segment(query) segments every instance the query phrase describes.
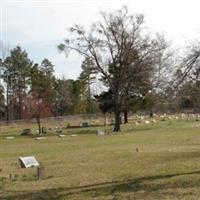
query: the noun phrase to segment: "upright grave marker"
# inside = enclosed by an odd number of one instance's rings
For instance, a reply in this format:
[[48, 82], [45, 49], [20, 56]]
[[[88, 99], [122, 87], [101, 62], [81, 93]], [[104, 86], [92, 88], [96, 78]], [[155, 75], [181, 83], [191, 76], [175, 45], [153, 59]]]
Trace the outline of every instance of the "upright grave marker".
[[19, 157], [19, 160], [22, 168], [23, 168], [38, 167], [39, 165], [39, 164], [35, 157], [33, 156], [29, 156], [27, 157]]

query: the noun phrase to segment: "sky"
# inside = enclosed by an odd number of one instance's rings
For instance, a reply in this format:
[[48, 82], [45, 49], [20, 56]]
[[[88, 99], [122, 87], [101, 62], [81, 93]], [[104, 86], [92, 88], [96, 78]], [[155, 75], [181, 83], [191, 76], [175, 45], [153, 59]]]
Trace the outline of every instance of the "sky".
[[128, 8], [130, 14], [137, 14], [142, 13], [145, 17], [145, 21], [146, 25], [150, 31], [163, 33], [168, 40], [177, 48], [183, 48], [200, 36], [200, 25], [199, 21], [200, 17], [200, 11], [199, 13], [200, 4], [199, 0], [39, 0], [0, 0], [1, 32], [1, 43], [12, 48], [18, 45], [27, 51], [30, 58], [35, 62], [40, 63], [44, 58], [48, 58], [54, 65], [56, 77], [75, 78], [79, 76], [81, 68], [81, 63], [83, 58], [73, 52], [67, 57], [63, 54], [59, 53], [56, 46], [61, 43], [67, 36], [67, 29], [75, 24], [80, 24], [87, 28], [99, 18], [99, 11], [113, 11], [120, 8], [125, 4]]

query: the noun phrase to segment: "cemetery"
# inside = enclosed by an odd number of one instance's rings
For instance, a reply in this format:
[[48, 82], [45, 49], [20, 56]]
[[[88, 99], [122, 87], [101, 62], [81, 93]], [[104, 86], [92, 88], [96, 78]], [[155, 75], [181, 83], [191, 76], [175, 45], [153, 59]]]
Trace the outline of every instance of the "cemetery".
[[151, 0], [132, 1], [124, 0], [38, 0], [0, 0], [0, 25], [1, 29], [0, 46], [0, 200], [200, 200], [200, 44], [199, 35], [200, 25], [199, 21], [200, 15], [198, 2], [171, 0], [167, 1]]
[[[156, 116], [153, 121], [147, 116], [140, 116], [140, 120], [136, 115], [129, 118], [129, 124], [121, 124], [122, 128], [121, 132], [116, 134], [112, 132], [112, 125], [105, 125], [103, 117], [98, 119], [101, 123], [96, 127], [87, 127], [78, 126], [81, 122], [77, 122], [77, 128], [72, 128], [62, 129], [62, 134], [57, 133], [58, 125], [55, 130], [45, 134], [38, 135], [36, 124], [29, 124], [28, 129], [31, 129], [32, 135], [20, 136], [20, 131], [27, 127], [27, 123], [19, 126], [24, 128], [18, 130], [14, 125], [6, 126], [1, 126], [0, 142], [1, 146], [0, 195], [2, 199], [37, 199], [81, 199], [107, 199], [107, 197], [119, 199], [133, 198], [144, 199], [148, 194], [148, 199], [186, 199], [191, 196], [195, 200], [200, 194], [199, 188], [200, 150], [200, 141], [199, 132], [200, 122], [195, 120], [197, 116], [180, 114], [178, 115], [164, 115], [165, 119], [163, 122], [163, 116]], [[45, 123], [47, 131], [50, 125], [53, 130], [52, 124]], [[63, 127], [68, 122], [64, 122], [59, 126]], [[70, 123], [75, 124], [72, 120]]]

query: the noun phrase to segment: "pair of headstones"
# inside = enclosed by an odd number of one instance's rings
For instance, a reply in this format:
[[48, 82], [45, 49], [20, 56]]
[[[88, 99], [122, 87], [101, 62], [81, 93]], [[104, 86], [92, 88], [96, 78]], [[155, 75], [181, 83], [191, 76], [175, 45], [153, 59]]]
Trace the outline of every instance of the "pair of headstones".
[[28, 156], [26, 157], [19, 157], [19, 161], [22, 168], [26, 168], [37, 167], [37, 179], [41, 179], [44, 178], [45, 174], [45, 171], [44, 166], [40, 165], [39, 163], [34, 156]]

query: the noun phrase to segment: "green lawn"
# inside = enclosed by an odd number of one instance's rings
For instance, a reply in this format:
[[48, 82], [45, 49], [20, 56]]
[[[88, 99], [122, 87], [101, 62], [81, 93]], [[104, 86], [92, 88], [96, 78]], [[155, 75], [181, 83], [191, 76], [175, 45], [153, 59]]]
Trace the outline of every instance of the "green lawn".
[[[96, 136], [96, 130], [99, 128], [66, 129], [64, 133], [68, 134], [65, 138], [61, 138], [51, 135], [44, 140], [37, 141], [32, 137], [27, 137], [17, 136], [17, 130], [10, 132], [0, 134], [0, 190], [0, 199], [13, 200], [33, 199], [34, 200], [63, 200], [67, 199], [78, 200], [89, 200], [93, 199], [97, 200], [148, 199], [154, 200], [159, 199], [194, 199], [192, 200], [200, 199], [200, 122], [175, 120], [177, 121], [172, 121], [158, 122], [154, 124], [141, 124], [137, 126], [131, 124], [127, 125], [123, 125], [121, 133], [115, 135], [101, 136]], [[35, 180], [36, 168], [26, 169], [21, 169], [18, 160], [18, 156], [28, 156], [33, 154], [42, 164], [45, 168], [45, 178], [41, 180]], [[6, 135], [14, 135], [15, 139], [10, 140], [6, 139]], [[71, 137], [70, 134], [77, 134], [77, 137]], [[138, 147], [139, 152], [135, 151]]]

